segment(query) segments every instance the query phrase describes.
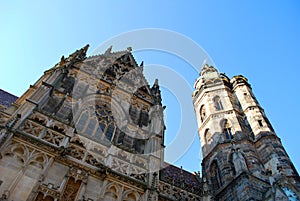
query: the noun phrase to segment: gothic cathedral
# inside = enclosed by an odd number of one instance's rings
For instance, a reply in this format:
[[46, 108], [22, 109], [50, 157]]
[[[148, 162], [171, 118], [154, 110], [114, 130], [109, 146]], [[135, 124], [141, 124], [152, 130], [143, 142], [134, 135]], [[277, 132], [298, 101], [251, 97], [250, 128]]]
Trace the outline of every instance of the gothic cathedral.
[[180, 200], [191, 201], [278, 201], [299, 201], [300, 193], [300, 178], [294, 166], [258, 102], [252, 92], [251, 87], [246, 78], [240, 75], [230, 79], [210, 65], [204, 66], [195, 84], [195, 91], [192, 98], [197, 117], [199, 137], [201, 142], [203, 158], [202, 165], [202, 174], [189, 172], [164, 161], [164, 134], [165, 128], [160, 87], [157, 79], [151, 87], [143, 75], [143, 63], [137, 64], [130, 49], [113, 53], [110, 47], [104, 54], [87, 57], [88, 45], [64, 57], [53, 67], [48, 70], [19, 98], [0, 89], [0, 201], [173, 201]]

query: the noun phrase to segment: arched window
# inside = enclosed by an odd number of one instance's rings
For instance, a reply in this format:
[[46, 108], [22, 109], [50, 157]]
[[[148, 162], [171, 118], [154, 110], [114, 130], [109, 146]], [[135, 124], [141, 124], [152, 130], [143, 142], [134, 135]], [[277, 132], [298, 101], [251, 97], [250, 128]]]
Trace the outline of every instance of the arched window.
[[96, 140], [101, 141], [105, 139], [109, 141], [111, 141], [113, 138], [116, 128], [115, 122], [111, 111], [106, 104], [100, 103], [101, 104], [97, 104], [94, 106], [90, 106], [84, 110], [84, 111], [80, 117], [76, 124], [76, 128], [81, 134], [86, 135], [95, 139]]
[[219, 96], [215, 96], [213, 99], [214, 105], [216, 110], [219, 111], [219, 110], [223, 110], [223, 106], [221, 100]]
[[213, 161], [210, 168], [211, 179], [212, 189], [219, 189], [221, 185], [221, 179], [219, 169], [217, 162], [218, 161]]
[[111, 141], [111, 140], [113, 137], [115, 130], [115, 126], [113, 124], [109, 124], [106, 129], [105, 136], [107, 140]]
[[45, 195], [41, 192], [40, 191], [35, 199], [35, 201], [54, 201], [54, 197], [53, 199], [51, 196], [43, 196]]
[[97, 103], [95, 112], [99, 123], [99, 127], [98, 132], [99, 130], [102, 134], [102, 135], [101, 139], [105, 139], [104, 138], [109, 141], [111, 141], [113, 138], [116, 128], [114, 119], [113, 115], [111, 111], [106, 104], [101, 104], [103, 105], [98, 104]]
[[116, 186], [112, 185], [106, 189], [104, 195], [104, 200], [110, 201], [114, 201], [118, 200], [118, 195], [120, 194], [118, 189], [120, 189]]
[[221, 122], [221, 126], [223, 129], [224, 138], [227, 140], [231, 140], [233, 138], [231, 125], [230, 124], [228, 120], [226, 119], [225, 119]]
[[91, 118], [85, 132], [87, 135], [93, 135], [96, 128], [97, 122], [97, 121], [94, 117], [92, 120]]
[[206, 117], [206, 110], [204, 105], [203, 104], [200, 108], [200, 114], [201, 122], [203, 122]]
[[139, 111], [137, 107], [138, 106], [132, 105], [131, 105], [129, 109], [129, 113], [130, 117], [135, 124], [138, 124], [139, 116]]
[[212, 140], [212, 136], [210, 130], [208, 129], [206, 129], [204, 135], [205, 140], [206, 144], [209, 144], [207, 145], [211, 144]]
[[148, 112], [144, 110], [141, 110], [138, 124], [139, 124], [140, 127], [145, 126], [149, 125], [148, 124], [149, 118]]
[[83, 132], [84, 129], [88, 119], [89, 115], [88, 111], [85, 111], [80, 117], [79, 121], [77, 122], [76, 127], [78, 131]]

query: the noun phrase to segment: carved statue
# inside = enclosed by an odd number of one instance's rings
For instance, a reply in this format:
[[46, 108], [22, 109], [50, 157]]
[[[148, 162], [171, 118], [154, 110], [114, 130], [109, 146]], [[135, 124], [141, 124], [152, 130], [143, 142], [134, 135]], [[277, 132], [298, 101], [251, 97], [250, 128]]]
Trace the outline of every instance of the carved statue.
[[243, 172], [241, 171], [245, 171], [248, 170], [245, 159], [242, 154], [241, 155], [240, 149], [235, 149], [233, 155], [233, 159], [232, 157], [233, 161], [234, 167], [237, 174]]
[[150, 131], [151, 133], [160, 134], [164, 126], [163, 120], [163, 116], [162, 107], [157, 105], [153, 107], [152, 106], [150, 113], [151, 122]]

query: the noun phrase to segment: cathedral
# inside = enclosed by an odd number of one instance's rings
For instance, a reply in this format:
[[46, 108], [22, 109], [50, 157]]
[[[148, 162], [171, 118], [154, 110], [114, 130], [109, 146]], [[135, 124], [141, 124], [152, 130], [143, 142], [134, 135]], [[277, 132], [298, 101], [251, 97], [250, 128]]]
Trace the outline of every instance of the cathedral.
[[88, 45], [63, 58], [56, 65], [48, 69], [22, 96], [18, 97], [0, 89], [0, 201], [175, 201], [300, 201], [300, 177], [264, 112], [254, 95], [247, 79], [241, 75], [229, 78], [212, 66], [204, 65], [194, 86], [195, 90], [191, 98], [193, 103], [198, 123], [198, 132], [203, 156], [201, 173], [192, 173], [164, 161], [164, 139], [165, 127], [160, 87], [157, 79], [153, 85], [149, 85], [143, 74], [143, 63], [137, 64], [129, 48], [123, 51], [113, 52], [111, 46], [103, 54], [87, 57]]

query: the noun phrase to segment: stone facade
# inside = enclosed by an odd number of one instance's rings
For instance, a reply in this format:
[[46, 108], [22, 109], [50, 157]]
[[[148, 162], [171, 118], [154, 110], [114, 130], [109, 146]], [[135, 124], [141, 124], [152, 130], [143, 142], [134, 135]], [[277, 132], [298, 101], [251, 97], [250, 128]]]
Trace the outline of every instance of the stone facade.
[[0, 200], [19, 201], [52, 201], [56, 200], [67, 201], [76, 200], [87, 201], [114, 200], [123, 201], [208, 200], [289, 200], [299, 200], [299, 176], [254, 95], [246, 78], [240, 75], [230, 79], [212, 67], [204, 66], [200, 77], [195, 84], [196, 89], [193, 96], [203, 154], [202, 173], [192, 173], [164, 162], [164, 133], [165, 129], [159, 84], [157, 79], [151, 88], [143, 74], [143, 64], [137, 65], [129, 47], [126, 51], [112, 52], [110, 47], [103, 55], [86, 57], [87, 45], [66, 58], [62, 57], [59, 63], [45, 72], [43, 76], [19, 98], [0, 90]]
[[86, 57], [87, 46], [66, 57], [62, 57], [59, 63], [45, 72], [43, 76], [18, 99], [11, 95], [1, 90], [1, 104], [0, 173], [0, 188], [1, 200], [36, 200], [60, 200], [65, 201], [82, 200], [125, 200], [130, 201], [145, 200], [176, 200], [181, 199], [200, 200], [201, 183], [199, 175], [192, 174], [181, 169], [164, 163], [164, 133], [165, 127], [159, 85], [157, 79], [151, 88], [142, 74], [143, 66], [136, 63], [129, 49], [119, 52], [111, 52], [111, 47], [102, 55]]

